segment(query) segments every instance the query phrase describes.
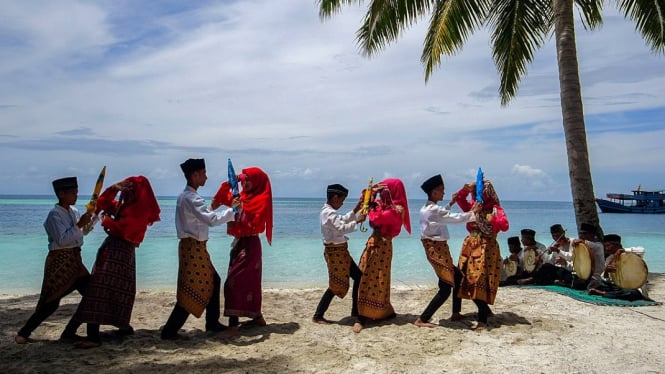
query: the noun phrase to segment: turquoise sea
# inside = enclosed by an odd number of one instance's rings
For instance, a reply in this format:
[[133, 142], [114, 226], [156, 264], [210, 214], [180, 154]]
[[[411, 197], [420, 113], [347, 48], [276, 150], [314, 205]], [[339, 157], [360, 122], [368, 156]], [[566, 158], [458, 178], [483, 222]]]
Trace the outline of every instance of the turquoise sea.
[[[327, 272], [324, 260], [318, 218], [324, 199], [302, 198], [276, 198], [274, 202], [274, 229], [272, 247], [261, 235], [263, 246], [263, 272], [264, 288], [323, 287], [327, 285]], [[47, 249], [43, 221], [55, 202], [52, 196], [0, 196], [0, 294], [39, 294]], [[162, 209], [161, 220], [149, 228], [144, 241], [136, 252], [138, 289], [150, 289], [175, 290], [177, 275], [177, 240], [174, 227], [175, 197], [163, 197], [158, 200]], [[600, 213], [600, 219], [605, 233], [617, 233], [622, 236], [624, 247], [641, 246], [645, 248], [645, 256], [650, 272], [665, 273], [665, 215], [609, 214]], [[510, 236], [517, 236], [522, 228], [531, 228], [537, 231], [536, 239], [548, 247], [552, 242], [549, 232], [550, 225], [561, 222], [568, 230], [570, 236], [576, 237], [574, 213], [571, 202], [504, 201], [504, 207], [510, 222], [510, 230], [498, 236], [504, 257], [508, 253], [506, 239]], [[410, 236], [403, 231], [394, 241], [393, 286], [435, 285], [435, 276], [426, 258], [419, 239], [418, 211], [424, 200], [409, 200], [413, 232]], [[208, 249], [222, 279], [226, 277], [231, 239], [226, 233], [225, 225], [211, 228]], [[90, 270], [93, 264], [97, 249], [106, 236], [99, 225], [85, 239], [83, 250], [83, 261]], [[449, 243], [455, 262], [466, 231], [464, 225], [449, 225], [452, 238]], [[358, 231], [349, 235], [351, 255], [358, 261], [368, 234]], [[89, 197], [80, 195], [77, 207], [82, 210]], [[349, 204], [339, 211], [345, 211], [353, 206]]]

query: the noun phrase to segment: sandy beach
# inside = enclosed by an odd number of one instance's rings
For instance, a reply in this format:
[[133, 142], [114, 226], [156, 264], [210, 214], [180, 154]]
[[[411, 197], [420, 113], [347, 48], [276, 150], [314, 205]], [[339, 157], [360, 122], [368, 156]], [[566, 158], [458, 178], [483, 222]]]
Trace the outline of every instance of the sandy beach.
[[[329, 325], [313, 324], [310, 319], [324, 289], [266, 289], [264, 295], [264, 314], [268, 325], [264, 327], [242, 327], [240, 338], [223, 342], [204, 332], [204, 320], [190, 317], [182, 332], [191, 340], [173, 342], [160, 340], [159, 333], [175, 301], [175, 291], [142, 291], [138, 293], [132, 319], [136, 334], [122, 339], [106, 338], [100, 348], [84, 350], [56, 341], [80, 299], [76, 293], [64, 299], [59, 310], [33, 333], [33, 344], [16, 345], [12, 338], [33, 311], [38, 295], [1, 295], [1, 344], [0, 367], [4, 373], [213, 373], [282, 373], [286, 372], [377, 373], [497, 373], [501, 372], [522, 373], [564, 372], [571, 373], [635, 373], [664, 372], [665, 310], [662, 306], [626, 307], [601, 306], [585, 303], [549, 291], [516, 287], [500, 288], [488, 329], [480, 333], [470, 330], [476, 308], [471, 301], [464, 301], [462, 312], [469, 318], [455, 322], [447, 320], [451, 311], [450, 299], [435, 315], [433, 320], [441, 325], [435, 328], [417, 328], [413, 323], [435, 292], [434, 287], [412, 287], [408, 289], [393, 289], [392, 301], [398, 316], [390, 321], [369, 325], [359, 335], [351, 331], [350, 297], [333, 300], [326, 317], [336, 323]], [[665, 274], [650, 274], [649, 296], [656, 301], [665, 301]], [[102, 331], [112, 332], [112, 326], [102, 326]], [[78, 334], [86, 334], [83, 327]]]

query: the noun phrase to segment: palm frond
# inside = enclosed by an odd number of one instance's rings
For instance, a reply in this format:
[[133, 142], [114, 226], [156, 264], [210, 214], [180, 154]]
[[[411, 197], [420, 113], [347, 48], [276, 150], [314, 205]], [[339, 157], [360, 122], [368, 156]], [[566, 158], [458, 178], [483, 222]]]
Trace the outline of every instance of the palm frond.
[[341, 12], [341, 7], [345, 5], [349, 5], [355, 2], [362, 3], [362, 0], [318, 0], [319, 6], [319, 18], [323, 20], [332, 17], [336, 13]]
[[647, 43], [654, 52], [659, 53], [665, 52], [665, 0], [621, 0], [618, 5], [619, 9], [623, 11], [625, 16], [628, 17], [636, 22], [636, 28], [643, 36]]
[[575, 3], [580, 11], [582, 17], [582, 23], [585, 29], [590, 30], [594, 30], [602, 25], [602, 12], [603, 0], [575, 0]]
[[452, 55], [461, 49], [471, 33], [482, 25], [486, 18], [492, 0], [438, 0], [435, 4], [433, 9], [429, 28], [424, 43], [424, 49], [421, 57], [421, 61], [425, 67], [425, 79], [427, 82], [434, 69], [440, 65], [442, 55]]
[[432, 0], [372, 0], [361, 26], [357, 33], [357, 38], [363, 54], [367, 56], [374, 55], [391, 42], [395, 41], [404, 30], [415, 22], [424, 14], [428, 13], [431, 6]]
[[496, 1], [489, 14], [488, 23], [494, 31], [491, 38], [493, 47], [493, 57], [500, 76], [500, 92], [502, 105], [506, 105], [516, 94], [521, 77], [526, 73], [528, 63], [532, 62], [534, 51], [542, 46], [551, 28], [553, 11], [551, 0], [503, 0]]

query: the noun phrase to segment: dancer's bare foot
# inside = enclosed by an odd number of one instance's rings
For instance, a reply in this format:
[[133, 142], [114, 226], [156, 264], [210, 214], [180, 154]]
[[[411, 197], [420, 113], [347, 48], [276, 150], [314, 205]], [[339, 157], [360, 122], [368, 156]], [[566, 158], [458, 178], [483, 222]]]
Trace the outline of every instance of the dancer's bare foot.
[[450, 318], [450, 321], [456, 321], [463, 320], [465, 318], [462, 314], [455, 312], [454, 314], [453, 312]]
[[261, 316], [248, 321], [241, 324], [243, 327], [253, 327], [257, 326], [262, 327], [267, 325], [265, 319]]
[[232, 339], [240, 335], [239, 327], [237, 326], [229, 326], [225, 331], [218, 333], [218, 334], [214, 336], [219, 339], [224, 340]]
[[419, 327], [428, 327], [433, 328], [438, 326], [438, 325], [428, 322], [423, 322], [420, 317], [413, 324]]
[[16, 335], [14, 340], [15, 340], [16, 343], [22, 345], [29, 343], [33, 342], [32, 341], [31, 339], [18, 335]]
[[353, 326], [353, 331], [354, 333], [358, 333], [361, 332], [364, 326], [359, 322], [355, 322]]
[[319, 324], [332, 324], [332, 321], [326, 319], [322, 317], [313, 317], [312, 320], [312, 322]]
[[472, 330], [477, 332], [481, 332], [486, 329], [486, 324], [481, 322], [479, 322], [472, 328]]

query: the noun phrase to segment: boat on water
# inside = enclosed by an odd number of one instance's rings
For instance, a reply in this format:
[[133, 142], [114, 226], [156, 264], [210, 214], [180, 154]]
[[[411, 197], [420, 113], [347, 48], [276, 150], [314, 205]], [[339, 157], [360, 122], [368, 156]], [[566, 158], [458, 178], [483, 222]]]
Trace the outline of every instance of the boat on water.
[[628, 213], [651, 214], [665, 214], [665, 190], [655, 191], [649, 191], [643, 190], [639, 187], [630, 194], [606, 193], [606, 199], [596, 198], [596, 202], [600, 209], [604, 213]]

